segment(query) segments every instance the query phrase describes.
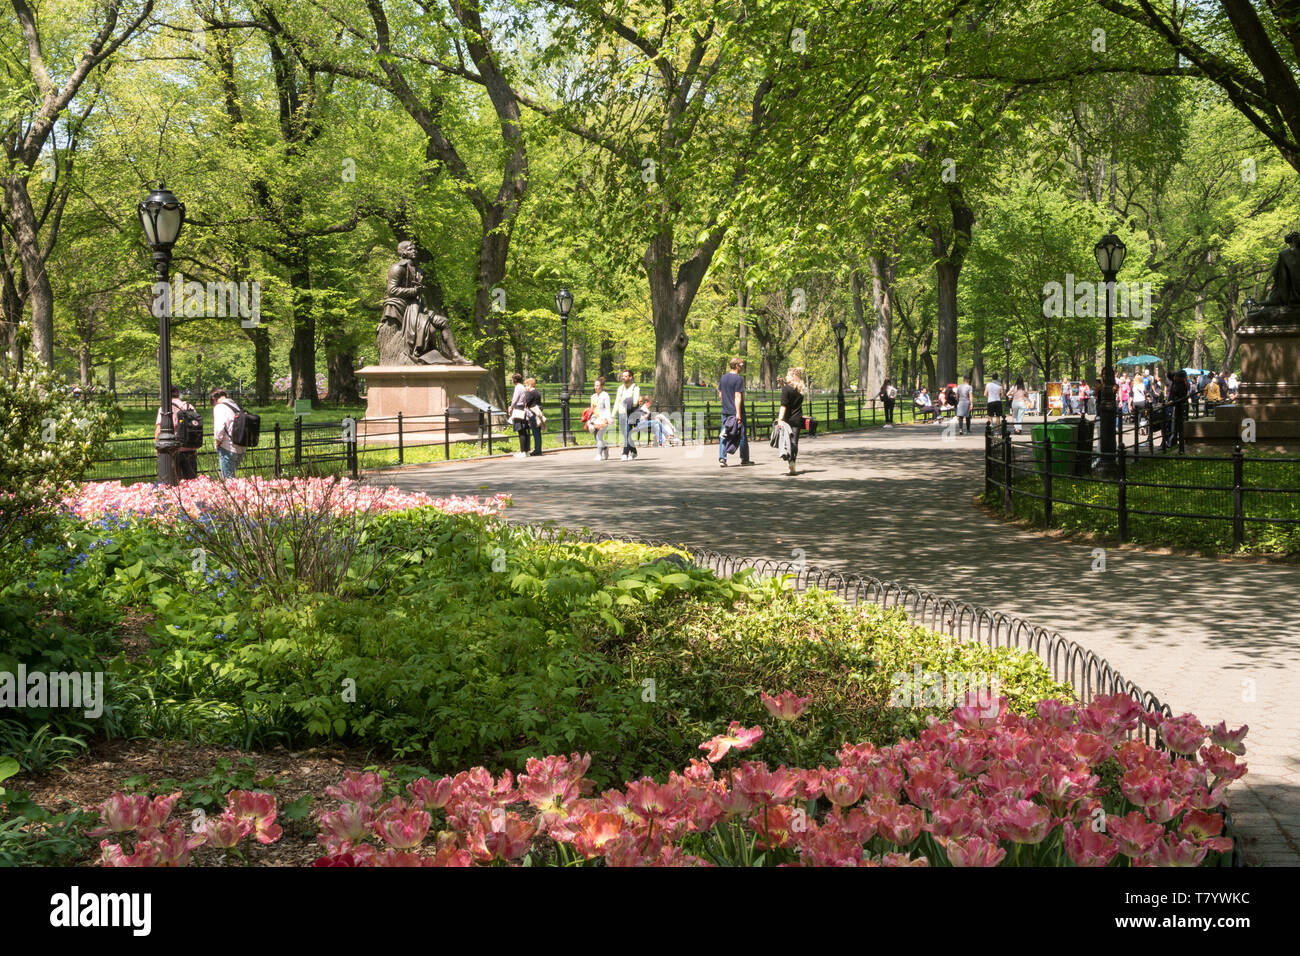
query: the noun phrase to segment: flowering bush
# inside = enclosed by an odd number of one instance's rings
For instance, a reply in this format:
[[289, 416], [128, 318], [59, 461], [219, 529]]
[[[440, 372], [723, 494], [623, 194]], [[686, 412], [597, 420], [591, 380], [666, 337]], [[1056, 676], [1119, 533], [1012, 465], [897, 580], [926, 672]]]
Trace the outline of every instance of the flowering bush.
[[125, 486], [109, 482], [84, 483], [75, 487], [63, 500], [64, 507], [76, 517], [87, 520], [108, 516], [176, 519], [182, 512], [193, 517], [239, 503], [270, 516], [304, 508], [314, 510], [327, 500], [332, 514], [341, 516], [361, 511], [372, 512], [400, 511], [420, 507], [432, 507], [450, 514], [473, 514], [488, 517], [500, 516], [510, 498], [501, 494], [489, 499], [466, 497], [434, 498], [422, 493], [404, 492], [392, 486], [383, 488], [342, 479], [316, 478], [268, 479], [254, 476], [221, 482], [204, 476], [184, 482], [175, 488], [143, 483]]
[[21, 371], [11, 370], [0, 373], [0, 506], [0, 545], [7, 550], [21, 537], [35, 534], [46, 524], [52, 500], [57, 500], [59, 487], [77, 476], [95, 459], [120, 420], [120, 412], [106, 396], [86, 400], [67, 391], [53, 371], [37, 362]]
[[[719, 769], [713, 764], [758, 742], [763, 730], [734, 724], [728, 733], [700, 745], [709, 755], [661, 783], [647, 777], [591, 797], [590, 755], [530, 757], [524, 774], [495, 777], [482, 766], [435, 781], [422, 777], [385, 803], [383, 779], [374, 773], [347, 773], [341, 785], [326, 790], [340, 805], [320, 815], [321, 866], [467, 866], [477, 864], [642, 865], [825, 865], [848, 866], [953, 865], [1195, 866], [1232, 849], [1220, 812], [1225, 788], [1247, 770], [1235, 757], [1246, 729], [1207, 728], [1188, 714], [1174, 719], [1145, 714], [1130, 697], [1115, 694], [1079, 708], [1054, 700], [1041, 702], [1034, 718], [974, 705], [958, 707], [951, 722], [932, 721], [919, 738], [878, 749], [870, 744], [844, 745], [835, 768], [798, 769], [747, 760]], [[1142, 717], [1170, 744], [1167, 752], [1128, 738]]]
[[101, 865], [115, 867], [185, 866], [189, 864], [192, 851], [205, 844], [228, 853], [250, 836], [263, 846], [279, 840], [283, 832], [275, 822], [277, 811], [275, 796], [269, 794], [233, 789], [227, 795], [227, 807], [220, 815], [210, 817], [197, 812], [191, 835], [186, 835], [184, 822], [169, 820], [173, 808], [182, 795], [180, 791], [151, 799], [142, 794], [113, 793], [98, 809], [104, 825], [86, 832], [89, 836], [134, 834], [130, 853], [124, 844], [101, 840]]

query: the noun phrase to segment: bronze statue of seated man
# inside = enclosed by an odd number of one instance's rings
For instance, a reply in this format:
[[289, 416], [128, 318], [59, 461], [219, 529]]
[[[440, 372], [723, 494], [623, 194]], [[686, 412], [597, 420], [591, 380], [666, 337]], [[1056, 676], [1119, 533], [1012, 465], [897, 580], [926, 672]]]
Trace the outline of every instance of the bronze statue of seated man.
[[423, 274], [415, 265], [416, 249], [413, 242], [406, 240], [398, 244], [398, 253], [401, 259], [388, 270], [382, 320], [377, 330], [379, 365], [441, 364], [473, 364], [458, 351], [448, 317], [425, 307], [423, 299]]

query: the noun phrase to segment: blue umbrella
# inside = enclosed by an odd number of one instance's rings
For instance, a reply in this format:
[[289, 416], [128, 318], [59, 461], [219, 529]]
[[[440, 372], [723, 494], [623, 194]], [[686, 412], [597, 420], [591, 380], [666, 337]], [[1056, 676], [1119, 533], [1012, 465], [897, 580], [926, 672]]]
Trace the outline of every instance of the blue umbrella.
[[1148, 354], [1134, 356], [1128, 356], [1119, 360], [1116, 364], [1120, 366], [1136, 366], [1161, 363], [1163, 361], [1160, 357]]
[[1184, 372], [1189, 375], [1196, 375], [1213, 374], [1208, 370], [1188, 367], [1183, 369]]

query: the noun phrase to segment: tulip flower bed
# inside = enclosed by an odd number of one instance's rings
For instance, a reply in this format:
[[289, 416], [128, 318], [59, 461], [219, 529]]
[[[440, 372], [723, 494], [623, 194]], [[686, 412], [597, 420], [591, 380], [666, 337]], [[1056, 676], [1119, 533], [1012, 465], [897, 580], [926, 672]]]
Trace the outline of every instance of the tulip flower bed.
[[[494, 775], [482, 766], [438, 779], [418, 777], [399, 792], [377, 772], [346, 772], [341, 783], [324, 791], [334, 806], [317, 813], [320, 866], [602, 865], [613, 866], [771, 865], [834, 866], [1190, 866], [1222, 864], [1233, 847], [1223, 828], [1222, 799], [1226, 785], [1246, 774], [1241, 741], [1247, 729], [1208, 728], [1188, 714], [1174, 719], [1143, 713], [1131, 698], [1114, 694], [1080, 708], [1055, 700], [1040, 701], [1032, 717], [975, 705], [956, 707], [951, 721], [932, 720], [918, 738], [879, 748], [869, 743], [842, 746], [835, 767], [796, 768], [734, 758], [763, 741], [764, 729], [733, 722], [727, 731], [700, 745], [706, 756], [660, 782], [647, 776], [594, 796], [589, 754], [527, 759], [524, 773]], [[116, 793], [99, 809], [106, 825], [92, 833], [136, 831], [132, 852], [106, 839], [101, 844], [102, 863], [112, 866], [184, 865], [198, 844], [230, 849], [248, 836], [265, 845], [279, 838], [273, 795], [233, 791], [221, 816], [203, 821], [188, 838], [179, 824], [165, 822], [179, 793], [153, 799]], [[808, 700], [786, 693], [762, 701], [773, 718], [787, 724], [801, 717]], [[1157, 729], [1164, 751], [1129, 738], [1142, 720]]]
[[267, 479], [256, 476], [219, 481], [205, 476], [187, 481], [175, 488], [143, 483], [124, 485], [108, 482], [80, 483], [63, 500], [64, 509], [82, 520], [144, 518], [172, 520], [182, 511], [194, 517], [216, 509], [245, 506], [264, 518], [296, 508], [315, 509], [327, 501], [333, 514], [340, 516], [360, 511], [377, 513], [431, 507], [448, 514], [472, 514], [488, 517], [499, 517], [508, 503], [508, 496], [500, 495], [487, 499], [468, 497], [434, 498], [425, 494], [363, 484], [346, 479], [317, 478]]

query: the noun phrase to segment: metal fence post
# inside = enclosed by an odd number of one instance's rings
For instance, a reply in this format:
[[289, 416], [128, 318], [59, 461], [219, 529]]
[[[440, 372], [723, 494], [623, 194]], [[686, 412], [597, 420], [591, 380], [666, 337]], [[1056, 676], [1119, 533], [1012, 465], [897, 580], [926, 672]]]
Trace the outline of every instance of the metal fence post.
[[276, 478], [280, 478], [282, 473], [281, 458], [281, 426], [279, 422], [274, 422], [274, 473]]
[[1233, 454], [1233, 543], [1234, 549], [1240, 549], [1244, 543], [1244, 458], [1242, 445], [1237, 442]]
[[493, 434], [494, 426], [492, 420], [492, 415], [490, 412], [486, 415], [487, 427], [487, 450], [490, 457], [493, 453]]
[[400, 410], [397, 414], [398, 462], [399, 465], [404, 463], [403, 419], [403, 414]]
[[[1003, 501], [1004, 512], [1009, 513], [1013, 512], [1012, 485], [1012, 452], [1010, 434], [1004, 427], [1002, 431], [1002, 445], [1004, 480]], [[991, 421], [985, 423], [987, 428], [991, 430]]]
[[1053, 494], [1052, 483], [1053, 464], [1052, 457], [1052, 445], [1049, 428], [1044, 427], [1044, 526], [1050, 529], [1052, 517]]
[[444, 450], [445, 460], [450, 460], [449, 418], [449, 409], [444, 409]]
[[301, 416], [295, 416], [294, 423], [294, 462], [295, 468], [300, 467], [302, 462], [302, 420]]
[[1119, 475], [1117, 493], [1118, 527], [1119, 538], [1121, 543], [1126, 542], [1128, 538], [1127, 478], [1127, 458], [1121, 435], [1117, 440], [1117, 453]]

